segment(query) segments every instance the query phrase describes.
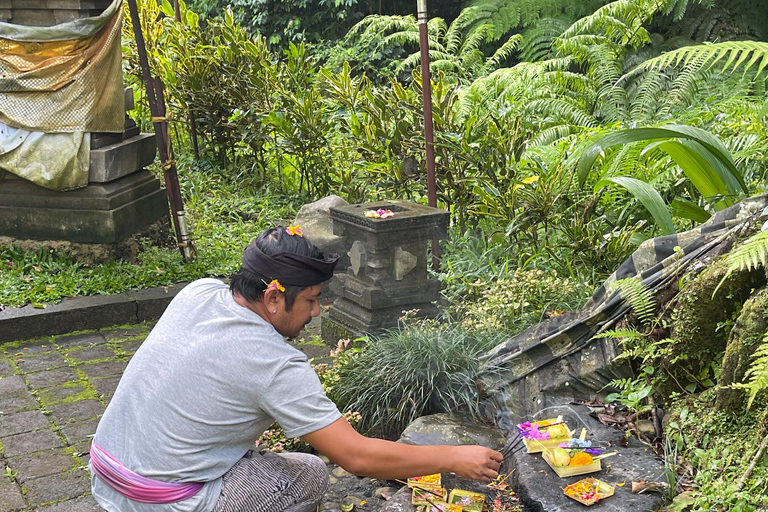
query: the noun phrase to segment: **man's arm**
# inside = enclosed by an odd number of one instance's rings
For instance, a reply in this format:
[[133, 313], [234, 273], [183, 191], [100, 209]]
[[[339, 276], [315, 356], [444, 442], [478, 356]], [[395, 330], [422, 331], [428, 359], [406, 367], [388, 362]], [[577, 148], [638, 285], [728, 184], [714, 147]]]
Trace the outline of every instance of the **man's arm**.
[[489, 481], [496, 477], [503, 457], [499, 452], [480, 446], [417, 446], [364, 437], [354, 430], [343, 417], [326, 427], [303, 436], [304, 440], [335, 463], [353, 474], [383, 479], [405, 478], [445, 472], [452, 472], [461, 477], [484, 481]]

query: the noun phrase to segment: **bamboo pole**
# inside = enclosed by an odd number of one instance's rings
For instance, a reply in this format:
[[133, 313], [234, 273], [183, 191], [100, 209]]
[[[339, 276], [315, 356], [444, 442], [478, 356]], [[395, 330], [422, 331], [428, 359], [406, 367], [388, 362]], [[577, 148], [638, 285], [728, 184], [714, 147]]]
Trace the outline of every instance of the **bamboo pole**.
[[194, 249], [190, 240], [185, 215], [178, 178], [168, 126], [162, 83], [159, 77], [153, 79], [150, 69], [137, 6], [136, 0], [127, 0], [133, 25], [137, 48], [158, 147], [166, 189], [168, 195], [178, 246], [184, 260], [187, 264], [193, 260]]
[[[420, 38], [421, 65], [424, 119], [425, 125], [425, 137], [428, 195], [428, 205], [437, 208], [434, 144], [433, 135], [433, 119], [431, 85], [431, 76], [429, 64], [429, 45], [427, 25], [428, 16], [426, 0], [417, 0], [417, 10]], [[440, 248], [438, 240], [433, 239], [431, 243], [432, 253], [432, 267], [435, 272], [439, 271]]]

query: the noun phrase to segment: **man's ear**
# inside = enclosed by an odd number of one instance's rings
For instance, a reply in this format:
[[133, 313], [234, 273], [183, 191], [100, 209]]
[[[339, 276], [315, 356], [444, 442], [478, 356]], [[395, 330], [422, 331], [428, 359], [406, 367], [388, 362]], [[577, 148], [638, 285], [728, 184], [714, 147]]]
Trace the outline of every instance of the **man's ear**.
[[280, 291], [274, 288], [269, 289], [265, 290], [263, 297], [264, 304], [270, 312], [272, 312], [282, 307], [282, 303], [284, 300], [283, 292]]

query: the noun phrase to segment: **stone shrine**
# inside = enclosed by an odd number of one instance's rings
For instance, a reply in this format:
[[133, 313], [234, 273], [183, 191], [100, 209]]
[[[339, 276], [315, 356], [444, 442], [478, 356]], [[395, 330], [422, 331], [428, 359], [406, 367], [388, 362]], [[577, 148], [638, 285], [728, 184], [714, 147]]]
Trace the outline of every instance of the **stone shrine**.
[[[141, 132], [126, 113], [124, 133], [90, 133], [90, 162], [87, 187], [62, 192], [47, 189], [0, 169], [0, 237], [17, 241], [32, 240], [103, 246], [114, 246], [152, 225], [162, 223], [167, 227], [169, 214], [167, 197], [160, 181], [146, 167], [154, 162], [156, 151], [155, 135]], [[44, 27], [101, 14], [112, 0], [0, 0], [0, 21], [7, 21], [13, 24]], [[133, 90], [125, 88], [125, 113], [134, 108]]]
[[[429, 240], [446, 238], [450, 215], [446, 211], [406, 201], [384, 201], [379, 202], [334, 207], [330, 209], [334, 235], [343, 236], [351, 246], [349, 253], [350, 265], [344, 278], [341, 296], [335, 300], [323, 322], [323, 339], [335, 343], [333, 337], [345, 330], [354, 334], [377, 331], [396, 326], [404, 311], [418, 309], [420, 317], [435, 317], [439, 311], [433, 303], [439, 299], [440, 281], [428, 279], [427, 266], [427, 249]], [[390, 218], [370, 218], [365, 213], [378, 209], [389, 210], [395, 214]]]

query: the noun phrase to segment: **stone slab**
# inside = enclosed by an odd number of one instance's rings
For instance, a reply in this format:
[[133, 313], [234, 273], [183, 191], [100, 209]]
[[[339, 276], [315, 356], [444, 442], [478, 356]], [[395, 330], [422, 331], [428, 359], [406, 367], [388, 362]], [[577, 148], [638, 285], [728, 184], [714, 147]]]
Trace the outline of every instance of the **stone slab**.
[[0, 378], [0, 395], [5, 395], [27, 390], [27, 386], [22, 377], [17, 375], [13, 375]]
[[109, 396], [113, 395], [115, 391], [120, 380], [119, 375], [114, 377], [100, 378], [91, 380], [91, 384], [101, 396]]
[[77, 459], [65, 453], [63, 448], [60, 448], [28, 454], [19, 455], [9, 459], [8, 464], [13, 470], [17, 471], [17, 478], [19, 482], [23, 484], [27, 481], [38, 478], [64, 472], [73, 469]]
[[73, 499], [42, 507], [36, 509], [36, 512], [101, 512], [104, 510], [98, 504], [93, 496], [89, 495]]
[[42, 504], [65, 500], [70, 500], [81, 496], [90, 490], [90, 477], [84, 470], [76, 470], [33, 480], [26, 483], [27, 492], [26, 497], [34, 506], [38, 506]]
[[153, 163], [156, 153], [156, 139], [155, 134], [143, 133], [137, 136], [97, 149], [92, 149], [90, 153], [89, 182], [96, 183], [103, 183], [110, 182], [144, 168]]
[[87, 243], [106, 244], [119, 243], [157, 221], [169, 216], [167, 196], [159, 181], [150, 171], [142, 170], [106, 183], [93, 183], [84, 188], [63, 192], [52, 191], [8, 174], [0, 180], [0, 235], [20, 239], [45, 240], [60, 240], [75, 243]]
[[125, 369], [127, 363], [117, 360], [103, 362], [78, 366], [78, 369], [84, 373], [90, 378], [109, 377], [121, 375]]
[[63, 427], [65, 423], [71, 423], [76, 421], [80, 421], [93, 418], [103, 414], [105, 407], [97, 400], [82, 400], [82, 401], [58, 404], [50, 407], [52, 419]]
[[22, 372], [23, 373], [28, 373], [42, 371], [67, 366], [67, 362], [61, 354], [57, 353], [47, 353], [24, 358], [17, 361], [17, 365]]
[[0, 436], [6, 436], [29, 432], [40, 428], [49, 427], [50, 423], [47, 417], [38, 410], [32, 410], [13, 414], [0, 416]]
[[91, 419], [68, 424], [60, 428], [61, 433], [65, 437], [66, 441], [69, 445], [76, 445], [79, 443], [87, 441], [96, 431], [98, 423], [98, 419]]
[[107, 343], [105, 336], [99, 332], [88, 333], [60, 336], [53, 340], [57, 347], [61, 349], [70, 349], [78, 347], [86, 347], [95, 345], [99, 345]]
[[135, 321], [136, 303], [130, 300], [126, 294], [119, 294], [108, 296], [94, 296], [66, 299], [59, 304], [51, 305], [44, 309], [38, 309], [28, 305], [20, 308], [8, 308], [0, 312], [0, 342], [60, 334], [88, 329], [97, 329], [108, 323], [112, 325], [129, 323]]
[[7, 376], [12, 375], [16, 372], [15, 371], [11, 364], [9, 360], [2, 360], [4, 361], [0, 361], [0, 377], [4, 377]]
[[0, 509], [4, 512], [13, 512], [27, 509], [27, 505], [24, 499], [20, 488], [16, 483], [7, 478], [0, 478]]
[[43, 403], [48, 404], [58, 403], [77, 395], [82, 394], [89, 390], [85, 386], [75, 385], [71, 386], [67, 385], [65, 386], [55, 386], [39, 391], [39, 396]]
[[438, 307], [431, 303], [406, 303], [396, 306], [372, 310], [363, 307], [351, 301], [345, 297], [341, 297], [334, 302], [329, 311], [329, 317], [335, 321], [349, 327], [352, 331], [372, 333], [398, 325], [399, 318], [403, 316], [403, 311], [419, 309], [418, 318], [435, 318], [439, 313]]
[[50, 387], [64, 384], [68, 382], [77, 381], [79, 378], [73, 369], [69, 367], [64, 367], [33, 373], [26, 375], [27, 380], [30, 386], [34, 389], [44, 389]]
[[58, 436], [50, 429], [42, 430], [8, 436], [4, 436], [1, 438], [4, 450], [5, 457], [11, 457], [22, 454], [35, 452], [51, 448], [56, 448], [64, 446]]
[[21, 391], [0, 396], [0, 412], [4, 414], [12, 414], [21, 411], [37, 408], [38, 404], [34, 397], [27, 391]]
[[580, 431], [582, 427], [587, 428], [587, 439], [592, 441], [594, 446], [599, 446], [609, 451], [619, 450], [617, 455], [602, 461], [603, 470], [595, 473], [567, 478], [559, 478], [539, 454], [527, 454], [524, 449], [512, 450], [512, 465], [517, 468], [512, 477], [516, 493], [529, 507], [532, 512], [556, 511], [561, 512], [579, 512], [584, 510], [584, 506], [564, 495], [562, 488], [583, 478], [594, 477], [612, 485], [625, 482], [625, 486], [615, 487], [615, 495], [599, 503], [601, 512], [624, 512], [628, 511], [645, 512], [658, 509], [663, 503], [661, 495], [656, 493], [632, 494], [630, 482], [642, 480], [665, 483], [663, 463], [657, 459], [650, 447], [633, 438], [629, 438], [628, 447], [619, 446], [619, 439], [624, 437], [624, 433], [602, 424], [590, 416], [586, 406], [557, 406], [547, 408], [536, 415], [532, 419], [544, 419], [561, 415], [570, 428]]
[[67, 357], [75, 363], [80, 363], [115, 357], [115, 353], [108, 347], [104, 345], [97, 345], [99, 346], [88, 347], [67, 352]]

